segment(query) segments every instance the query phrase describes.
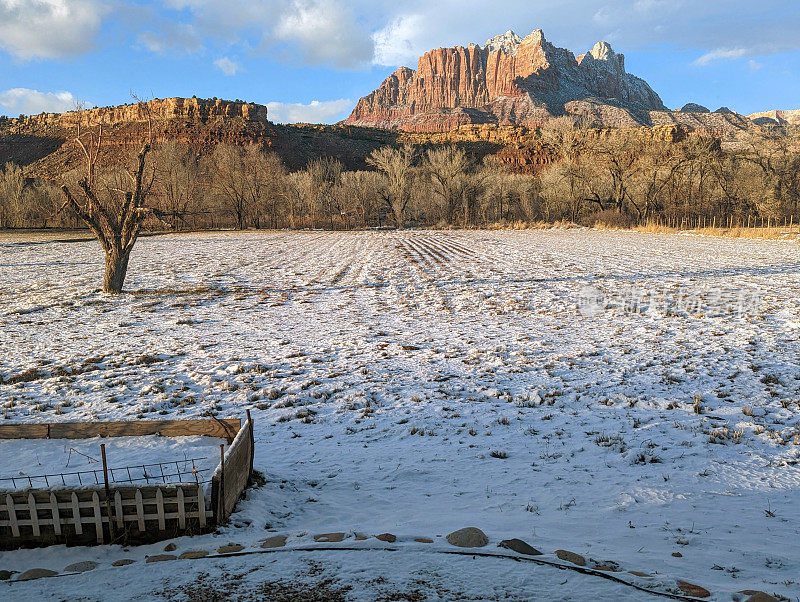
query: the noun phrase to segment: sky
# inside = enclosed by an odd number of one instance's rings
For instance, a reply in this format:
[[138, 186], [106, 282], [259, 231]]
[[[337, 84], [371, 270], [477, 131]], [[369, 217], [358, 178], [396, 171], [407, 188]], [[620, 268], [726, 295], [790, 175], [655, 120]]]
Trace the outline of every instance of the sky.
[[415, 68], [419, 55], [432, 48], [480, 43], [511, 28], [523, 37], [535, 29], [543, 29], [548, 41], [581, 54], [603, 39], [625, 55], [627, 71], [646, 79], [671, 109], [692, 101], [714, 109], [724, 105], [744, 114], [770, 109], [800, 109], [800, 1], [607, 0], [597, 2], [570, 0], [171, 0], [0, 0], [0, 114], [13, 116], [74, 109], [76, 105], [105, 106], [132, 102], [132, 93], [143, 98], [192, 97], [239, 99], [268, 105], [271, 121], [332, 123], [346, 117], [360, 97], [369, 93], [400, 65]]

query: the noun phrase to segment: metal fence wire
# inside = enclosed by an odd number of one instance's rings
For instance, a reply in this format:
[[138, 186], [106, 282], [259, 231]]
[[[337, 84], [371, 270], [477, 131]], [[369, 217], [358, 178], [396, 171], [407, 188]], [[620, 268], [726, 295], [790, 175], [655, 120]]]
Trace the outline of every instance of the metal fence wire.
[[[191, 459], [121, 467], [108, 469], [110, 483], [123, 484], [145, 483], [152, 484], [207, 483], [211, 478], [211, 467], [202, 467], [202, 461], [208, 460], [207, 456]], [[36, 475], [24, 475], [0, 478], [0, 489], [5, 488], [10, 484], [12, 489], [31, 487], [74, 486], [99, 485], [104, 484], [103, 468], [92, 470]]]

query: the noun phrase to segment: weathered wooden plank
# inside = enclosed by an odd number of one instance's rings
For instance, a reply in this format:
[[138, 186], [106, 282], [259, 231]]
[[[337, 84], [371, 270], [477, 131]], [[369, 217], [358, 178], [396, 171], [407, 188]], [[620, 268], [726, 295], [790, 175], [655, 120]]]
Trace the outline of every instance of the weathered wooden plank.
[[35, 537], [39, 537], [41, 533], [38, 516], [38, 510], [34, 496], [31, 494], [29, 494], [28, 499], [28, 503], [29, 513], [33, 534]]
[[231, 514], [238, 500], [248, 483], [250, 475], [252, 448], [252, 439], [248, 422], [238, 434], [225, 454], [224, 461], [224, 485], [222, 489], [220, 514], [225, 518]]
[[61, 520], [60, 516], [59, 505], [56, 494], [52, 491], [50, 494], [50, 508], [52, 516], [53, 525], [54, 533], [59, 536], [62, 534], [61, 525]]
[[164, 511], [164, 502], [163, 495], [160, 488], [158, 489], [156, 495], [156, 503], [158, 518], [158, 522], [159, 530], [163, 531], [166, 530]]
[[9, 521], [13, 537], [20, 537], [19, 525], [18, 525], [15, 506], [15, 501], [9, 493], [6, 497], [6, 501], [7, 509], [9, 516]]
[[184, 529], [186, 528], [186, 515], [184, 503], [184, 497], [183, 490], [179, 487], [177, 491], [177, 496], [178, 510], [177, 512], [178, 516], [179, 528]]
[[241, 428], [241, 419], [195, 419], [193, 420], [158, 420], [134, 421], [78, 422], [54, 423], [50, 425], [50, 438], [59, 439], [77, 439], [97, 437], [141, 436], [158, 434], [171, 437], [197, 435], [233, 439]]
[[80, 535], [83, 533], [81, 517], [79, 502], [77, 494], [73, 491], [71, 495], [72, 502], [73, 518], [73, 522], [76, 534]]
[[98, 493], [94, 491], [92, 497], [94, 512], [94, 521], [96, 529], [98, 543], [102, 544], [104, 539], [103, 528], [103, 519], [101, 511], [100, 503], [100, 499]]
[[0, 425], [0, 439], [43, 439], [48, 437], [48, 424], [20, 423], [17, 424], [6, 424]]
[[142, 534], [145, 530], [145, 524], [144, 511], [142, 499], [142, 495], [141, 491], [137, 489], [135, 493], [135, 498], [136, 504], [138, 528]]
[[116, 491], [114, 495], [115, 503], [116, 520], [118, 528], [124, 528], [124, 512], [123, 508], [122, 497], [119, 491]]
[[197, 494], [198, 512], [197, 514], [201, 528], [204, 528], [206, 525], [206, 511], [204, 493], [203, 486], [198, 484], [197, 489]]

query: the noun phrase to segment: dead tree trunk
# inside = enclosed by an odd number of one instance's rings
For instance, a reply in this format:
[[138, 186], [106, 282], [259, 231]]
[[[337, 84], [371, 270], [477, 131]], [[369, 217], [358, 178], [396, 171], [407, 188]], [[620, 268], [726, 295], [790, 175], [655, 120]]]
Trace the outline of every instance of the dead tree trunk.
[[[83, 205], [76, 200], [67, 185], [61, 187], [66, 200], [63, 206], [70, 208], [91, 230], [100, 243], [105, 253], [105, 273], [103, 283], [103, 292], [116, 294], [122, 292], [131, 252], [139, 235], [142, 223], [149, 214], [161, 214], [144, 205], [152, 186], [154, 177], [147, 184], [143, 181], [147, 155], [151, 149], [149, 140], [143, 146], [138, 154], [135, 172], [128, 172], [133, 190], [110, 190], [102, 202], [99, 198], [95, 178], [95, 170], [102, 143], [102, 128], [97, 133], [87, 132], [91, 142], [86, 146], [79, 135], [76, 141], [83, 151], [87, 160], [87, 175], [77, 183], [85, 199]], [[122, 203], [113, 199], [114, 193], [123, 194]]]
[[130, 254], [130, 250], [126, 250], [123, 248], [115, 248], [106, 254], [105, 261], [105, 272], [103, 284], [103, 291], [110, 293], [118, 293], [122, 291], [127, 271]]

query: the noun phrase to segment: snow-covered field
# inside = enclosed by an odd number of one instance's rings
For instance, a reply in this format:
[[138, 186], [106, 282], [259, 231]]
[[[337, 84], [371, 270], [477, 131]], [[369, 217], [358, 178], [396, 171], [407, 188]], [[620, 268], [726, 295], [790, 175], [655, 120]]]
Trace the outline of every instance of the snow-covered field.
[[[104, 565], [82, 576], [7, 585], [17, 595], [64, 597], [77, 590], [89, 599], [163, 596], [182, 599], [178, 586], [200, 574], [260, 569], [243, 580], [258, 583], [331, 579], [336, 587], [353, 587], [350, 597], [376, 597], [376, 578], [394, 593], [421, 589], [430, 597], [593, 598], [643, 597], [608, 581], [533, 565], [435, 555], [448, 545], [435, 537], [472, 524], [489, 534], [491, 550], [501, 538], [521, 538], [547, 554], [563, 547], [603, 564], [650, 573], [646, 586], [675, 592], [675, 578], [699, 583], [721, 600], [744, 588], [800, 597], [800, 294], [800, 247], [790, 242], [576, 230], [523, 232], [287, 233], [173, 235], [140, 240], [132, 257], [125, 296], [98, 294], [102, 262], [98, 244], [89, 242], [28, 244], [0, 238], [0, 373], [8, 384], [0, 386], [0, 420], [23, 421], [191, 417], [213, 410], [220, 416], [240, 416], [251, 407], [256, 424], [257, 466], [268, 482], [241, 502], [231, 524], [216, 535], [180, 540], [180, 549], [217, 546], [232, 540], [249, 548], [275, 532], [290, 535], [289, 545], [307, 545], [318, 532], [391, 533], [410, 545], [408, 553], [300, 553], [213, 560], [150, 571], [142, 584], [142, 563], [118, 569]], [[117, 548], [55, 549], [0, 553], [0, 569], [55, 568], [83, 559], [116, 559], [132, 554]], [[13, 469], [14, 456], [2, 447], [3, 473]], [[435, 538], [425, 553], [413, 539]]]

